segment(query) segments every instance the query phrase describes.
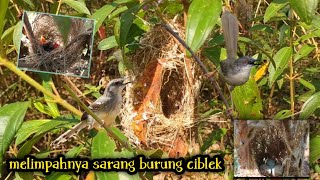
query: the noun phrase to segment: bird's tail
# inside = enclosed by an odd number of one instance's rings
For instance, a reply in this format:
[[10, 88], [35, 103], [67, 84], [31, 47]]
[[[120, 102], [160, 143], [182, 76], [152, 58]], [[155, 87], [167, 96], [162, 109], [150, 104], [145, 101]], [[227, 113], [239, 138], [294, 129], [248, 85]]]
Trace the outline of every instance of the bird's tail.
[[62, 143], [66, 142], [69, 138], [78, 133], [79, 131], [88, 126], [88, 125], [87, 121], [82, 121], [76, 125], [61, 135], [51, 143], [51, 144], [52, 147], [56, 147]]

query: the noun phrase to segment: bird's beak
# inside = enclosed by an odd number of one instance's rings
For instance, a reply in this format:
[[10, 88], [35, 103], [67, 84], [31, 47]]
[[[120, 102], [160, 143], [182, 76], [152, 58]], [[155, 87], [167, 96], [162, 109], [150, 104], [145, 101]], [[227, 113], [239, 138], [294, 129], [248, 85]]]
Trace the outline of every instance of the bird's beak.
[[46, 38], [42, 35], [41, 34], [40, 41], [40, 45], [42, 45], [47, 43]]
[[249, 64], [254, 65], [261, 65], [262, 64], [261, 61], [258, 60], [253, 58], [250, 58], [248, 62]]
[[123, 85], [126, 85], [133, 82], [132, 78], [129, 77], [125, 77], [123, 83]]
[[123, 85], [126, 85], [133, 82], [130, 81], [128, 82], [123, 82]]

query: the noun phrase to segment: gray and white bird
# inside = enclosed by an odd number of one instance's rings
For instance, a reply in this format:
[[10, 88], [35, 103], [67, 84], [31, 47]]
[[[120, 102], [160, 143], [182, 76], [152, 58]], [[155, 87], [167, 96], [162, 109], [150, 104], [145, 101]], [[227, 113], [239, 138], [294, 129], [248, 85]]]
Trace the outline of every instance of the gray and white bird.
[[274, 176], [275, 168], [276, 163], [275, 160], [268, 158], [267, 162], [266, 163], [269, 167], [271, 171], [271, 175]]
[[227, 51], [227, 59], [221, 62], [220, 63], [220, 69], [219, 73], [225, 82], [231, 86], [230, 89], [232, 90], [234, 86], [239, 86], [244, 84], [248, 81], [250, 74], [252, 66], [258, 65], [259, 62], [255, 59], [248, 56], [245, 56], [238, 59], [236, 58], [237, 50], [238, 33], [239, 33], [238, 21], [236, 17], [228, 11], [225, 11], [222, 15], [221, 22], [222, 20], [222, 26], [226, 49]]
[[[122, 91], [127, 84], [132, 82], [126, 82], [126, 78], [119, 78], [110, 81], [107, 86], [102, 96], [98, 98], [95, 102], [94, 102], [88, 107], [102, 120], [106, 126], [111, 126], [120, 112], [122, 104]], [[81, 118], [81, 122], [74, 126], [74, 127], [67, 131], [52, 142], [52, 146], [56, 146], [64, 142], [69, 138], [80, 131], [82, 129], [87, 127], [90, 129], [93, 127], [99, 128], [100, 127], [99, 123], [95, 121], [93, 117], [85, 112]]]
[[263, 175], [270, 177], [277, 177], [282, 176], [283, 172], [283, 168], [281, 164], [276, 164], [276, 161], [273, 159], [269, 158], [264, 160], [265, 163], [260, 166], [259, 167], [260, 173]]

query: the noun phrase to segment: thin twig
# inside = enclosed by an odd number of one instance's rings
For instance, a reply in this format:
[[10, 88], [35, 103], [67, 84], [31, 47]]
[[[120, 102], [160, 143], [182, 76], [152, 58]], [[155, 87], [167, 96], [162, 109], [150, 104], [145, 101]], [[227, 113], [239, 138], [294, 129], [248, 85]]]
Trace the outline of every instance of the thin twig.
[[[295, 81], [293, 65], [293, 57], [292, 53], [289, 60], [290, 78], [289, 77], [290, 87], [290, 97], [291, 113], [294, 114], [295, 108], [294, 95], [295, 97], [294, 86], [294, 81]], [[291, 14], [290, 33], [290, 47], [293, 51], [293, 34], [295, 22], [293, 14]], [[294, 119], [294, 116], [292, 116], [291, 119]]]
[[59, 3], [56, 11], [56, 15], [58, 15], [61, 7], [62, 1], [63, 0], [59, 0]]
[[65, 76], [64, 79], [66, 83], [70, 85], [75, 92], [77, 92], [77, 94], [81, 97], [83, 97], [86, 101], [88, 103], [92, 103], [92, 101], [87, 98], [76, 86], [70, 79], [69, 77]]

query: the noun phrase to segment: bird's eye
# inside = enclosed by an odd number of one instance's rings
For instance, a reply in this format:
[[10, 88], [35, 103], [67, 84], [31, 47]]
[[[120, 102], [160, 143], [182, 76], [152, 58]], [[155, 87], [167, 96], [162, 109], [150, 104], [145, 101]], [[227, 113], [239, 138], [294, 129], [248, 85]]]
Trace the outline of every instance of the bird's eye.
[[123, 84], [119, 81], [115, 82], [115, 85], [119, 85]]

